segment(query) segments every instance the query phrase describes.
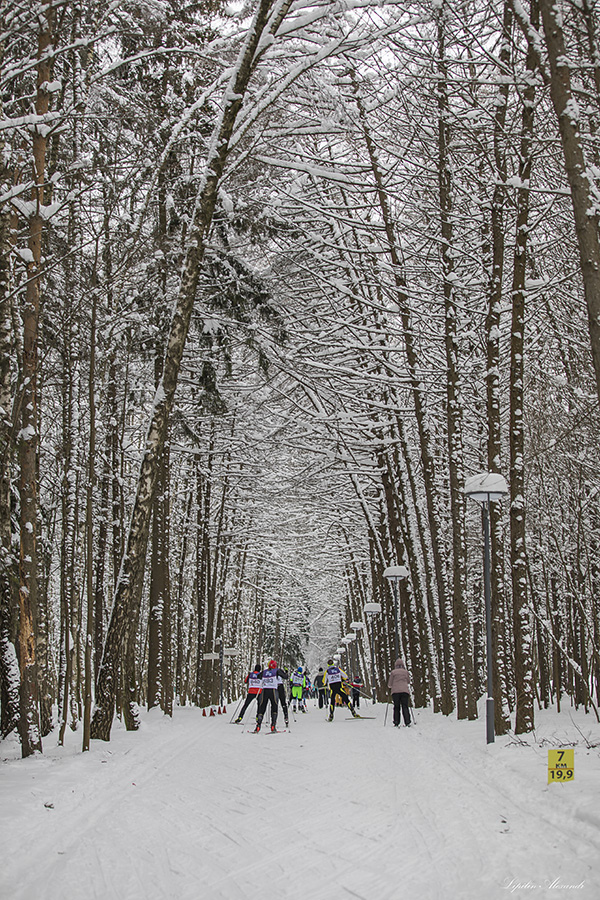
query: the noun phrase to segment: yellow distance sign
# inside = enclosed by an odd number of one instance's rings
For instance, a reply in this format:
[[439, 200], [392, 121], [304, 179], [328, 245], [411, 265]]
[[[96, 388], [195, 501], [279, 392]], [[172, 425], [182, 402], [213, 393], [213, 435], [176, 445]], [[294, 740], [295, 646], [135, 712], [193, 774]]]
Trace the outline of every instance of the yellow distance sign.
[[569, 781], [574, 779], [574, 749], [572, 749], [548, 750], [548, 783]]

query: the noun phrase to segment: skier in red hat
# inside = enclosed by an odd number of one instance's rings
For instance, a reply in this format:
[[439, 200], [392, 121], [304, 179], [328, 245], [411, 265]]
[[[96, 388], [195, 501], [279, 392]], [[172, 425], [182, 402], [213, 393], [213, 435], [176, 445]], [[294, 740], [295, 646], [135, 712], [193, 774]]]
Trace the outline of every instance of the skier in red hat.
[[255, 733], [260, 731], [262, 723], [268, 703], [271, 702], [271, 732], [277, 732], [276, 724], [277, 720], [279, 695], [278, 690], [279, 678], [286, 678], [286, 673], [278, 667], [276, 660], [271, 660], [268, 664], [268, 668], [262, 672], [262, 688], [261, 699], [256, 722]]

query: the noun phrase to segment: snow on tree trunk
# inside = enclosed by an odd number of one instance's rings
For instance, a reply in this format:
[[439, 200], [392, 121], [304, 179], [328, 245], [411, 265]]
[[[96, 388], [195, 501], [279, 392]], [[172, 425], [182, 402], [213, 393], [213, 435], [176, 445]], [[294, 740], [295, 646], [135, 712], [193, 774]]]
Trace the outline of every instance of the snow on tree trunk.
[[[510, 529], [514, 647], [514, 671], [516, 695], [516, 716], [515, 733], [531, 732], [534, 725], [532, 670], [532, 634], [527, 599], [527, 564], [525, 540], [525, 488], [524, 380], [525, 284], [527, 265], [529, 201], [529, 186], [532, 164], [531, 147], [533, 135], [535, 86], [530, 78], [524, 87], [519, 168], [519, 188], [517, 194], [517, 209], [512, 291], [509, 443], [510, 449]], [[539, 28], [537, 3], [531, 3], [532, 26]], [[527, 69], [531, 73], [537, 63], [530, 49], [527, 59]]]
[[185, 705], [187, 698], [184, 686], [189, 678], [189, 674], [186, 670], [186, 643], [189, 647], [189, 636], [192, 630], [188, 619], [187, 637], [184, 630], [186, 626], [186, 612], [184, 598], [184, 573], [186, 565], [191, 523], [191, 513], [193, 497], [193, 492], [189, 488], [187, 497], [185, 518], [182, 532], [181, 547], [177, 576], [176, 620], [175, 635], [175, 666], [174, 691], [180, 705]]
[[0, 453], [2, 460], [0, 475], [0, 683], [2, 718], [0, 725], [0, 733], [3, 737], [17, 726], [19, 717], [19, 696], [20, 674], [14, 645], [11, 639], [11, 580], [14, 576], [14, 565], [11, 544], [10, 485], [12, 434], [12, 422], [10, 414], [12, 404], [11, 387], [11, 300], [9, 295], [10, 279], [9, 257], [10, 249], [10, 212], [6, 209], [0, 213]]
[[[21, 428], [19, 439], [20, 544], [18, 653], [21, 676], [21, 712], [19, 728], [23, 757], [42, 751], [38, 702], [38, 672], [36, 650], [36, 608], [38, 597], [38, 561], [37, 557], [39, 420], [38, 397], [39, 362], [38, 357], [42, 264], [42, 239], [44, 228], [44, 201], [47, 136], [45, 127], [34, 128], [32, 139], [32, 156], [33, 178], [28, 226], [28, 242], [27, 283], [22, 307], [23, 337]], [[48, 111], [50, 95], [47, 88], [51, 79], [51, 57], [49, 53], [53, 38], [54, 11], [53, 4], [49, 2], [40, 13], [37, 54], [37, 88], [35, 100], [35, 114], [41, 122]]]
[[197, 660], [195, 703], [201, 707], [214, 702], [215, 698], [214, 694], [215, 668], [210, 660], [204, 660], [203, 653], [214, 651], [214, 641], [217, 635], [215, 622], [216, 612], [210, 589], [211, 577], [210, 514], [211, 500], [211, 475], [213, 456], [213, 435], [211, 435], [204, 472], [198, 456], [196, 468], [197, 504], [196, 564], [197, 582], [198, 621]]
[[[505, 80], [498, 87], [493, 135], [494, 147], [494, 188], [491, 205], [490, 244], [488, 255], [488, 307], [485, 324], [486, 338], [486, 391], [488, 428], [487, 443], [487, 467], [490, 472], [501, 472], [501, 449], [500, 333], [502, 301], [503, 271], [505, 251], [504, 219], [506, 172], [505, 131], [508, 93], [508, 85]], [[500, 503], [492, 503], [490, 507], [492, 636], [492, 660], [487, 660], [493, 669], [493, 681], [495, 721], [495, 733], [505, 733], [508, 724], [504, 716], [503, 680], [501, 671], [503, 623], [505, 619], [505, 590], [503, 572], [504, 558], [502, 536]], [[504, 5], [500, 58], [503, 72], [510, 63], [510, 38], [512, 15], [509, 0]]]
[[[62, 443], [61, 452], [62, 473], [60, 493], [61, 505], [60, 576], [60, 657], [58, 687], [59, 746], [63, 744], [69, 713], [69, 703], [72, 674], [72, 644], [71, 621], [76, 592], [74, 567], [75, 559], [77, 506], [75, 497], [74, 458], [74, 411], [75, 407], [74, 396], [75, 366], [73, 361], [71, 328], [64, 336], [64, 347], [61, 357], [62, 364], [61, 383]], [[64, 293], [63, 304], [63, 317], [65, 322], [71, 322], [74, 279], [73, 280], [70, 265], [67, 271], [67, 289]]]
[[96, 383], [96, 336], [98, 299], [97, 284], [97, 272], [95, 267], [92, 277], [92, 304], [90, 328], [90, 354], [88, 380], [88, 401], [90, 421], [88, 456], [88, 475], [86, 489], [86, 553], [85, 570], [86, 598], [87, 602], [84, 657], [84, 702], [82, 751], [89, 751], [91, 734], [91, 715], [93, 696], [93, 652], [94, 630], [94, 587], [93, 583], [94, 561], [93, 557], [94, 545], [94, 519], [93, 514], [94, 492], [96, 480], [95, 460], [96, 454], [96, 403], [95, 399]]
[[[164, 529], [167, 524], [164, 514], [164, 498], [167, 482], [166, 459], [167, 442], [165, 442], [165, 449], [159, 460], [158, 466], [157, 485], [153, 503], [151, 545], [150, 578], [150, 596], [148, 632], [147, 709], [150, 709], [161, 704], [162, 687], [163, 626], [165, 594], [168, 565], [168, 559], [165, 553], [165, 537]], [[155, 372], [159, 385], [160, 380], [162, 361], [158, 354], [155, 361]]]
[[590, 341], [598, 398], [600, 402], [600, 243], [598, 230], [600, 220], [593, 174], [588, 170], [579, 128], [580, 108], [571, 86], [570, 60], [567, 53], [558, 4], [555, 0], [540, 0], [543, 29], [550, 67], [550, 87], [552, 100], [559, 126], [566, 172], [569, 182], [585, 297], [587, 306]]
[[452, 600], [454, 635], [455, 678], [458, 718], [477, 719], [477, 709], [475, 692], [471, 630], [466, 600], [467, 592], [467, 575], [462, 402], [460, 386], [457, 331], [457, 309], [454, 281], [454, 264], [452, 206], [452, 178], [449, 154], [450, 132], [445, 37], [445, 6], [437, 13], [438, 68], [437, 94], [438, 110], [438, 179], [441, 234], [441, 253], [444, 305], [447, 402], [447, 430], [452, 528]]

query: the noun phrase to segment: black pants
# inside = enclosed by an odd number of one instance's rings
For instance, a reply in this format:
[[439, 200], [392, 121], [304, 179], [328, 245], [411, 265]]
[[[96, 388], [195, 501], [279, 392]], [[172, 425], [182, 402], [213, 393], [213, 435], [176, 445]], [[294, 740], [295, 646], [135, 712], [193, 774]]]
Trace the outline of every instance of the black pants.
[[350, 697], [343, 691], [341, 682], [334, 682], [329, 685], [330, 691], [330, 716], [333, 717], [336, 700], [336, 695], [339, 695], [342, 703], [351, 708]]
[[277, 689], [280, 702], [283, 710], [285, 722], [288, 723], [288, 708], [285, 688], [284, 684], [279, 684]]
[[352, 688], [352, 700], [355, 708], [359, 708], [360, 706], [360, 693], [359, 689]]
[[394, 706], [393, 721], [395, 726], [399, 726], [400, 722], [400, 711], [402, 711], [405, 726], [410, 725], [409, 694], [406, 692], [401, 692], [399, 693], [393, 693], [392, 698]]
[[272, 688], [268, 688], [262, 690], [261, 699], [258, 710], [257, 721], [258, 726], [262, 723], [266, 710], [268, 702], [271, 701], [271, 725], [274, 726], [276, 725], [278, 710], [278, 691]]
[[257, 699], [257, 707], [261, 706], [260, 705], [260, 694], [251, 694], [249, 693], [239, 714], [238, 713], [238, 718], [241, 719], [252, 702], [253, 700]]
[[324, 688], [318, 690], [318, 706], [320, 710], [326, 706], [326, 693]]

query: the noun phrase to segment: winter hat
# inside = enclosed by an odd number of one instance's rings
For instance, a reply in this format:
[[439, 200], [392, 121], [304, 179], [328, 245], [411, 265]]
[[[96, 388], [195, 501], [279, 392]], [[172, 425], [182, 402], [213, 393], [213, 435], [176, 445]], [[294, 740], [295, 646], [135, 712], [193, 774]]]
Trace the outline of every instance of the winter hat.
[[329, 666], [333, 665], [333, 659], [329, 659], [327, 665], [328, 663], [328, 667]]
[[321, 667], [320, 666], [318, 671], [320, 672], [323, 672], [323, 668]]
[[277, 668], [277, 664], [275, 660], [270, 660], [268, 664], [268, 668], [271, 669], [275, 669]]
[[257, 672], [262, 671], [262, 665], [259, 663], [258, 662], [255, 666], [254, 671]]

